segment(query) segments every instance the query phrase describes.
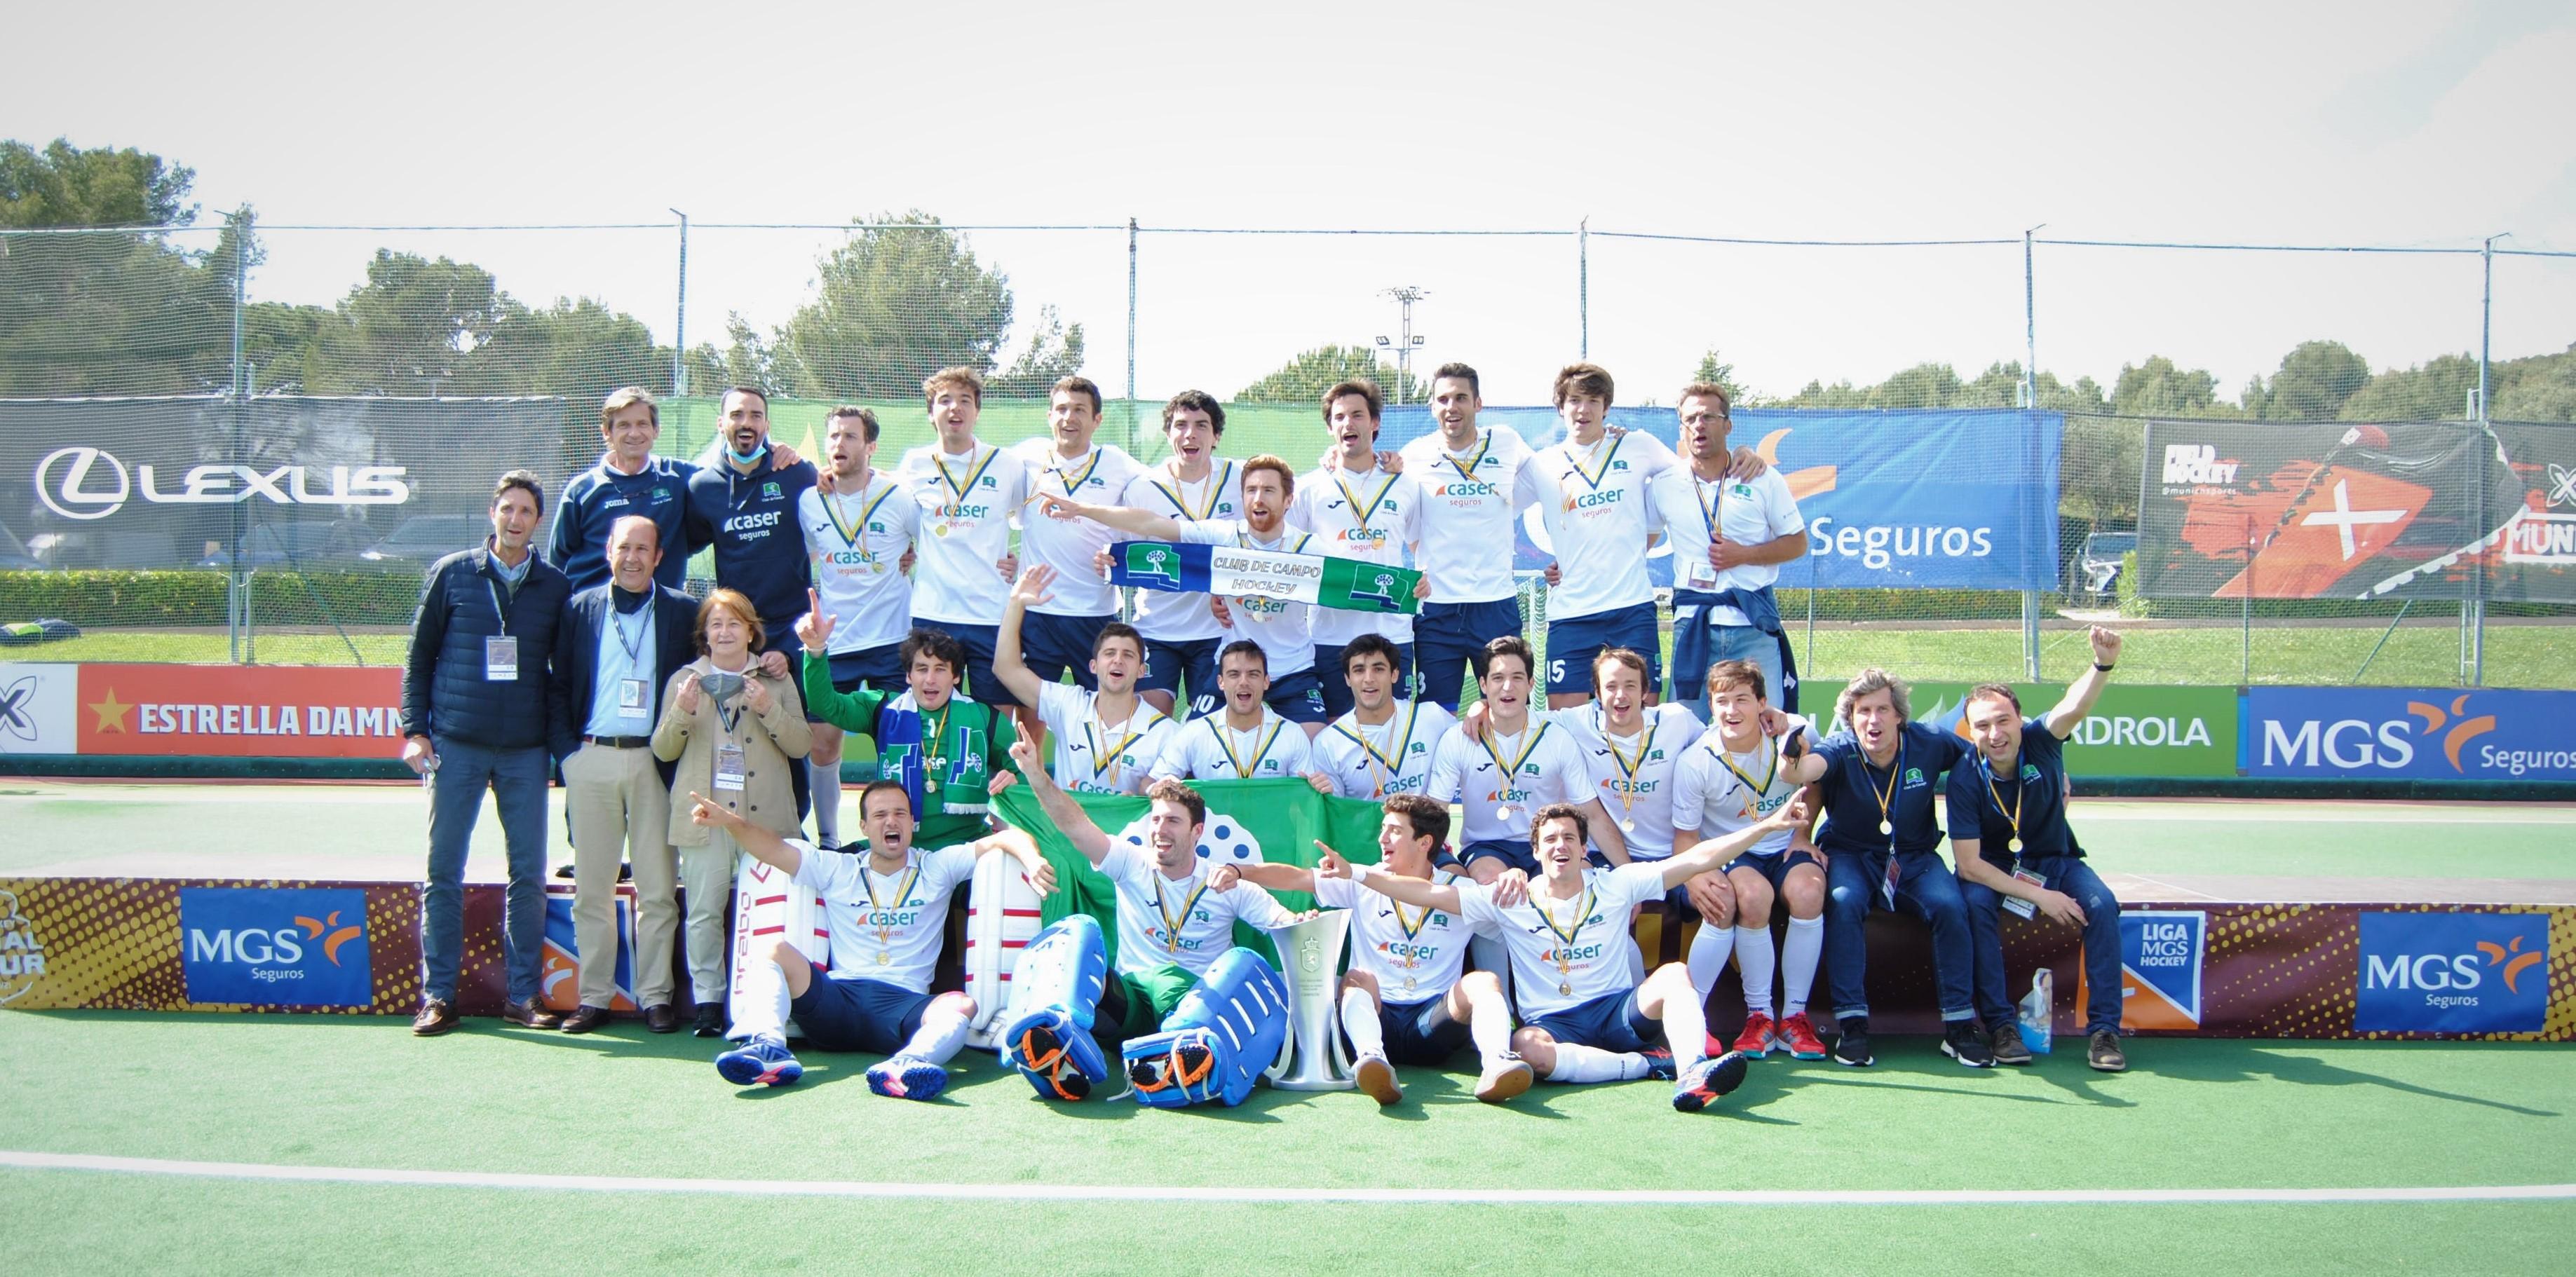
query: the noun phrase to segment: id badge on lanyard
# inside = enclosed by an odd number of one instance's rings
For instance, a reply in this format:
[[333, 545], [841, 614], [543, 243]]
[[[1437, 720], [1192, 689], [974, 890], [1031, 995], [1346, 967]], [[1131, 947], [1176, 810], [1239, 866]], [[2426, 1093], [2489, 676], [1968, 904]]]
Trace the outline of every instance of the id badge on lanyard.
[[743, 746], [727, 740], [718, 744], [715, 752], [712, 781], [715, 789], [739, 793], [744, 790], [746, 777], [746, 758]]
[[617, 709], [621, 718], [640, 719], [648, 717], [650, 693], [647, 681], [639, 678], [624, 678], [619, 680]]
[[484, 639], [485, 657], [485, 677], [488, 682], [515, 682], [518, 678], [518, 638], [507, 634]]

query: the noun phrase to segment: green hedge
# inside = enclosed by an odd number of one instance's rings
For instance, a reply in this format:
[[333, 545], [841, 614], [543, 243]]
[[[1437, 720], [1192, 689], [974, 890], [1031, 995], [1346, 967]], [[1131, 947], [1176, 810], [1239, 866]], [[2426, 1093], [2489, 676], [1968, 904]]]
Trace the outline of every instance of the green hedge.
[[[84, 627], [223, 626], [227, 620], [226, 574], [208, 571], [73, 570], [0, 572], [0, 620], [16, 621], [58, 617]], [[421, 577], [407, 571], [322, 573], [260, 572], [253, 575], [253, 616], [260, 625], [408, 626], [418, 602]]]

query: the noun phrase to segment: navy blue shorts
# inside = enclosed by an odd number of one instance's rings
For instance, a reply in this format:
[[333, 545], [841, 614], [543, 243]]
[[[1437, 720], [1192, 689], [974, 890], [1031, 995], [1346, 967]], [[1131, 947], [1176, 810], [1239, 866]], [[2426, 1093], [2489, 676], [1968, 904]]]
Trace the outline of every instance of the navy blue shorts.
[[1463, 698], [1464, 679], [1483, 677], [1485, 661], [1484, 645], [1496, 637], [1521, 634], [1525, 622], [1516, 596], [1487, 602], [1453, 603], [1424, 602], [1415, 622], [1415, 651], [1418, 697], [1454, 712]]
[[1810, 863], [1822, 874], [1827, 867], [1819, 853], [1800, 850], [1784, 850], [1768, 856], [1749, 852], [1740, 855], [1726, 865], [1724, 870], [1730, 875], [1739, 868], [1751, 869], [1761, 874], [1773, 889], [1776, 898], [1781, 890], [1789, 869], [1796, 863]]
[[1546, 1032], [1556, 1043], [1589, 1046], [1615, 1052], [1641, 1052], [1662, 1046], [1664, 1036], [1661, 1023], [1641, 1013], [1634, 990], [1598, 997], [1530, 1021], [1529, 1026]]
[[977, 702], [1005, 710], [1017, 707], [1019, 703], [1006, 686], [993, 672], [992, 665], [999, 626], [931, 621], [918, 622], [919, 627], [941, 630], [960, 642], [967, 652], [967, 668], [962, 673], [965, 694]]
[[1651, 691], [1661, 687], [1662, 667], [1656, 606], [1650, 601], [1627, 608], [1549, 623], [1546, 642], [1547, 692], [1552, 694], [1592, 692], [1592, 661], [1606, 648], [1626, 648], [1638, 652], [1648, 664], [1645, 686]]
[[1436, 1028], [1426, 1032], [1423, 1027], [1443, 1000], [1438, 998], [1404, 1004], [1380, 1002], [1378, 1020], [1390, 1063], [1414, 1066], [1435, 1066], [1444, 1064], [1471, 1039], [1469, 1026], [1443, 1017]]
[[811, 1048], [827, 1051], [858, 1051], [890, 1055], [900, 1049], [919, 1028], [926, 1009], [935, 996], [872, 980], [832, 978], [821, 966], [813, 966], [807, 992], [791, 1001], [790, 1012]]
[[[1343, 647], [1318, 644], [1315, 649], [1315, 669], [1319, 679], [1324, 703], [1324, 721], [1330, 722], [1355, 708], [1355, 696], [1347, 686]], [[1415, 647], [1410, 643], [1396, 644], [1396, 697], [1411, 697]]]
[[1462, 864], [1471, 867], [1480, 858], [1499, 860], [1506, 868], [1517, 868], [1534, 878], [1539, 877], [1540, 869], [1530, 842], [1514, 840], [1480, 840], [1467, 845], [1460, 857]]
[[1098, 691], [1097, 679], [1089, 667], [1101, 628], [1117, 618], [1113, 613], [1096, 616], [1055, 615], [1029, 611], [1023, 614], [1022, 634], [1023, 662], [1042, 683], [1058, 683], [1068, 671], [1085, 691]]
[[[1160, 691], [1176, 696], [1174, 718], [1201, 716], [1217, 712], [1223, 699], [1217, 685], [1217, 655], [1226, 641], [1218, 638], [1169, 641], [1150, 639], [1146, 640], [1146, 669], [1138, 684], [1140, 691]], [[1189, 698], [1185, 705], [1177, 699], [1184, 685]]]
[[1300, 724], [1330, 723], [1332, 715], [1327, 712], [1323, 688], [1314, 670], [1308, 670], [1288, 675], [1272, 683], [1265, 697], [1265, 703], [1287, 721]]
[[907, 672], [900, 661], [900, 643], [832, 655], [828, 658], [834, 689], [847, 694], [863, 688], [892, 693], [904, 691], [907, 686]]

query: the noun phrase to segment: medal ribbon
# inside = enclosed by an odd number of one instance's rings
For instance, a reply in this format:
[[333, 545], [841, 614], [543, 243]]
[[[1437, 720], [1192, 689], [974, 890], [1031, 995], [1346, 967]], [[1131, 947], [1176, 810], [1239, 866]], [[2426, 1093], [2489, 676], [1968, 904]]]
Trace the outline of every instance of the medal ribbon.
[[1197, 901], [1208, 890], [1209, 883], [1203, 879], [1198, 881], [1185, 901], [1177, 922], [1165, 908], [1163, 902], [1163, 877], [1156, 871], [1153, 901], [1158, 915], [1165, 924], [1167, 952], [1177, 953], [1182, 927], [1189, 919]]
[[1483, 434], [1481, 444], [1475, 456], [1462, 464], [1456, 455], [1443, 451], [1442, 459], [1461, 475], [1465, 480], [1472, 482], [1476, 481], [1474, 472], [1482, 463], [1490, 451], [1493, 436], [1489, 431]]
[[1609, 731], [1607, 717], [1596, 705], [1595, 712], [1599, 719], [1599, 730], [1605, 746], [1621, 776], [1629, 785], [1621, 794], [1623, 810], [1633, 811], [1635, 778], [1649, 755], [1654, 734], [1652, 725], [1641, 723], [1639, 735], [1639, 751], [1633, 763], [1621, 755], [1619, 748]]
[[1489, 731], [1478, 742], [1501, 771], [1506, 804], [1519, 768], [1532, 755], [1549, 724], [1542, 722], [1531, 729], [1529, 737], [1511, 763], [1505, 764], [1499, 751], [1494, 748], [1493, 740], [1499, 734]]
[[1384, 501], [1399, 476], [1391, 473], [1363, 509], [1361, 503], [1337, 473], [1334, 479], [1335, 485], [1351, 508], [1355, 520], [1361, 532], [1372, 532], [1369, 520]]
[[1892, 816], [1890, 812], [1900, 776], [1903, 770], [1904, 744], [1900, 737], [1900, 748], [1894, 763], [1888, 774], [1888, 782], [1885, 792], [1881, 792], [1875, 780], [1870, 777], [1870, 769], [1865, 751], [1855, 755], [1870, 791], [1882, 810], [1882, 825], [1888, 827], [1892, 838]]
[[1769, 764], [1764, 777], [1758, 785], [1747, 773], [1735, 767], [1731, 751], [1722, 748], [1722, 744], [1711, 746], [1711, 752], [1747, 790], [1756, 803], [1776, 779], [1779, 760], [1779, 745], [1775, 739], [1764, 737], [1765, 741], [1769, 746]]
[[[1391, 757], [1378, 751], [1363, 733], [1335, 724], [1332, 729], [1361, 746], [1366, 760], [1370, 762], [1374, 782], [1379, 796], [1383, 796], [1386, 784], [1400, 774], [1403, 759], [1414, 735], [1420, 707], [1417, 700], [1408, 715], [1401, 740], [1395, 741]], [[1375, 774], [1381, 765], [1387, 776], [1382, 780], [1374, 780]], [[1354, 716], [1353, 727], [1360, 726]]]
[[834, 530], [847, 545], [857, 549], [867, 559], [866, 538], [866, 526], [887, 499], [895, 493], [895, 486], [887, 485], [873, 501], [868, 503], [854, 523], [843, 523], [844, 499], [838, 494], [817, 494], [823, 498], [821, 503]]
[[1534, 894], [1530, 903], [1553, 935], [1560, 940], [1557, 964], [1562, 979], [1570, 976], [1571, 959], [1565, 956], [1566, 948], [1574, 944], [1587, 921], [1593, 904], [1594, 894], [1588, 884], [1574, 915], [1575, 920], [1570, 931], [1557, 926], [1550, 908], [1542, 903]]
[[1066, 468], [1051, 465], [1047, 470], [1064, 486], [1067, 498], [1073, 498], [1081, 486], [1089, 481], [1096, 472], [1105, 457], [1105, 451], [1097, 449], [1092, 451], [1089, 465], [1085, 467], [1079, 477], [1068, 479]]
[[2019, 835], [2020, 812], [2028, 788], [2016, 777], [2016, 796], [2010, 809], [2006, 810], [1995, 785], [1994, 774], [1989, 763], [1980, 755], [1979, 763], [1986, 789], [1998, 812], [2006, 817], [2010, 825], [2012, 838], [2017, 844], [2020, 840]]
[[[919, 858], [908, 856], [908, 874], [890, 902], [880, 902], [874, 890], [874, 872], [862, 864], [861, 881], [869, 901], [872, 916], [881, 912], [889, 906], [900, 906], [907, 901], [920, 876], [922, 867]], [[881, 923], [876, 929], [882, 951], [890, 951], [893, 926], [889, 923]]]
[[1180, 481], [1176, 476], [1172, 487], [1157, 481], [1148, 481], [1172, 506], [1175, 512], [1192, 521], [1205, 521], [1211, 517], [1217, 505], [1230, 485], [1234, 470], [1234, 462], [1227, 460], [1211, 471], [1204, 498], [1198, 510], [1192, 511], [1179, 492]]
[[1586, 472], [1581, 461], [1575, 461], [1573, 468], [1574, 473], [1584, 479], [1588, 490], [1597, 490], [1601, 481], [1607, 474], [1620, 444], [1625, 438], [1621, 436], [1610, 440], [1607, 448], [1600, 451], [1599, 466], [1595, 471]]
[[[1121, 742], [1104, 752], [1100, 744], [1101, 738], [1108, 734], [1106, 724], [1099, 719], [1097, 713], [1097, 694], [1094, 694], [1091, 714], [1087, 716], [1084, 725], [1086, 740], [1092, 749], [1093, 762], [1091, 766], [1095, 783], [1107, 771], [1118, 765], [1124, 750], [1141, 738], [1142, 732], [1131, 730]], [[1137, 708], [1123, 725], [1131, 725], [1137, 714], [1147, 712], [1147, 708], [1140, 699]], [[1148, 729], [1154, 724], [1150, 719], [1147, 724]], [[1113, 779], [1110, 783], [1114, 785], [1118, 782]], [[1107, 764], [1101, 761], [1106, 756]]]
[[961, 483], [955, 479], [942, 456], [934, 451], [932, 458], [942, 484], [952, 492], [952, 511], [962, 508], [966, 496], [1000, 454], [999, 448], [984, 452], [981, 462], [973, 464], [965, 480]]
[[1251, 780], [1254, 769], [1260, 764], [1277, 739], [1284, 725], [1284, 720], [1273, 725], [1268, 736], [1262, 739], [1248, 767], [1242, 760], [1231, 745], [1231, 730], [1218, 722], [1211, 722], [1213, 733], [1239, 778]]

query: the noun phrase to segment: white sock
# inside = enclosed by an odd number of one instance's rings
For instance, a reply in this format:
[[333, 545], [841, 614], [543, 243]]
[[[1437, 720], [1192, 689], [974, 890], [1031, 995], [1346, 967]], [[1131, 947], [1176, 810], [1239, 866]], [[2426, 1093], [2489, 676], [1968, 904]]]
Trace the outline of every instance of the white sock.
[[1703, 922], [1696, 931], [1686, 955], [1686, 963], [1693, 986], [1704, 1002], [1712, 991], [1734, 949], [1729, 930]]
[[1700, 1002], [1667, 997], [1660, 1019], [1673, 1055], [1676, 1071], [1686, 1070], [1706, 1058], [1706, 1042], [1708, 1035], [1704, 1007]]
[[1814, 918], [1790, 918], [1782, 958], [1783, 973], [1785, 978], [1785, 1011], [1789, 1016], [1803, 1013], [1806, 1009], [1819, 961], [1824, 935], [1824, 922], [1821, 916]]
[[1551, 1082], [1578, 1084], [1633, 1080], [1647, 1076], [1649, 1069], [1643, 1056], [1632, 1053], [1618, 1053], [1595, 1047], [1560, 1043], [1555, 1045], [1555, 1062], [1548, 1075]]
[[1766, 926], [1733, 928], [1733, 949], [1742, 979], [1743, 996], [1749, 1010], [1768, 1015], [1773, 1011], [1773, 984], [1775, 957], [1770, 929]]
[[791, 1001], [783, 971], [775, 961], [762, 961], [751, 965], [744, 994], [732, 1007], [732, 1038], [749, 1038], [767, 1034], [783, 1038]]
[[1499, 938], [1477, 935], [1471, 939], [1470, 953], [1476, 968], [1493, 974], [1500, 983], [1507, 998], [1511, 992], [1512, 981], [1507, 948]]
[[839, 825], [838, 820], [842, 791], [840, 764], [837, 760], [829, 764], [810, 761], [806, 764], [808, 769], [817, 836], [822, 842], [837, 847], [839, 840]]
[[1343, 988], [1340, 1006], [1343, 1027], [1357, 1056], [1384, 1056], [1385, 1050], [1382, 1031], [1376, 1003], [1367, 990], [1354, 985]]
[[933, 1064], [944, 1064], [961, 1050], [970, 1028], [971, 1018], [963, 1009], [965, 1001], [957, 997], [942, 996], [937, 998], [925, 1009], [920, 1026], [898, 1054], [927, 1061]]
[[1499, 989], [1477, 988], [1468, 993], [1471, 1035], [1485, 1068], [1501, 1063], [1510, 1050], [1512, 1023], [1509, 1007]]

